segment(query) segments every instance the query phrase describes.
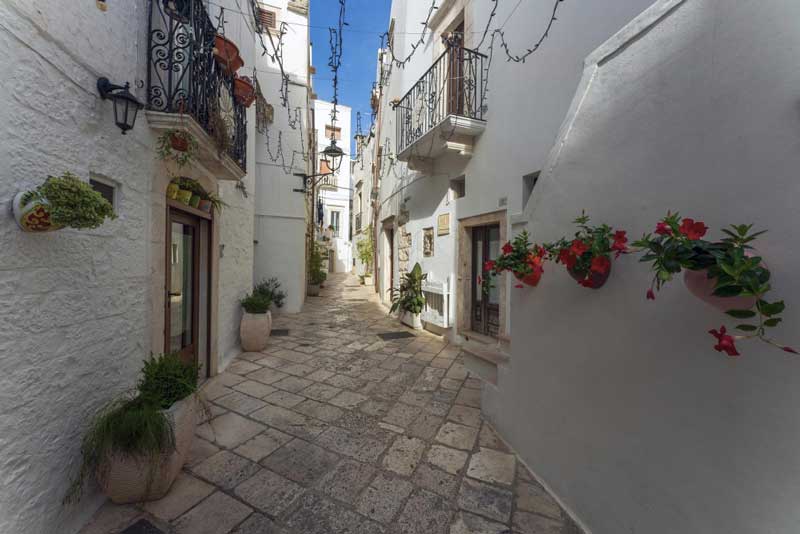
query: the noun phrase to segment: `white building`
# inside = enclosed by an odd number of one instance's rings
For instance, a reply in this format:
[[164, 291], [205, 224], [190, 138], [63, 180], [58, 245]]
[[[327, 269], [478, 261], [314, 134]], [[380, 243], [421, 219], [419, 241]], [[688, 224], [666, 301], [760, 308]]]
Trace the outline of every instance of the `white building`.
[[[4, 53], [0, 61], [5, 82], [1, 88], [0, 122], [2, 126], [0, 196], [5, 207], [0, 214], [0, 298], [2, 305], [0, 344], [0, 533], [76, 533], [104, 499], [90, 486], [79, 503], [63, 507], [62, 500], [79, 467], [81, 440], [91, 419], [106, 403], [133, 388], [144, 359], [151, 354], [177, 349], [201, 366], [203, 378], [215, 374], [239, 351], [240, 298], [253, 288], [253, 195], [244, 197], [242, 188], [253, 192], [256, 163], [254, 106], [247, 109], [233, 101], [233, 81], [211, 58], [220, 4], [226, 7], [225, 37], [236, 44], [245, 66], [240, 73], [250, 75], [257, 55], [253, 16], [244, 16], [234, 0], [182, 3], [190, 11], [165, 13], [163, 2], [82, 2], [51, 0], [46, 7], [22, 0], [0, 2]], [[47, 176], [67, 172], [104, 184], [118, 217], [94, 230], [65, 229], [48, 233], [22, 232], [11, 215], [10, 202], [17, 192], [40, 186]], [[157, 137], [173, 127], [192, 132], [199, 145], [196, 160], [180, 172], [221, 197], [228, 207], [213, 216], [166, 198], [170, 175], [156, 156]], [[97, 82], [100, 77], [124, 85], [146, 106], [125, 136], [115, 124], [113, 102], [99, 98]], [[209, 109], [218, 109], [230, 146], [221, 156], [209, 129]], [[196, 53], [183, 53], [188, 42]]]
[[[379, 161], [380, 199], [377, 215], [378, 279], [381, 298], [388, 303], [391, 287], [397, 286], [400, 275], [419, 261], [436, 293], [430, 293], [429, 326], [455, 339], [495, 338], [507, 342], [511, 331], [509, 283], [502, 283], [484, 299], [478, 281], [484, 260], [496, 255], [520, 218], [581, 77], [583, 57], [649, 6], [653, 0], [619, 0], [612, 4], [597, 0], [559, 3], [558, 19], [541, 48], [523, 63], [507, 62], [498, 34], [494, 38], [494, 58], [488, 57], [493, 32], [482, 38], [493, 7], [498, 8], [489, 30], [497, 29], [504, 20], [503, 35], [512, 54], [530, 47], [546, 29], [554, 3], [548, 0], [530, 0], [517, 5], [478, 0], [442, 3], [428, 19], [429, 32], [421, 37], [418, 30], [429, 15], [429, 3], [394, 1], [391, 9], [390, 48], [380, 63], [385, 64], [378, 89], [380, 105], [375, 154]], [[392, 52], [397, 59], [412, 58], [400, 69], [387, 58]], [[455, 45], [448, 48], [443, 39], [448, 37]]]
[[[303, 174], [312, 174], [313, 161], [307, 155], [310, 150], [310, 104], [312, 96], [310, 69], [311, 57], [309, 39], [309, 10], [307, 1], [272, 0], [260, 4], [272, 26], [269, 30], [275, 43], [283, 30], [282, 66], [289, 79], [288, 86], [281, 88], [281, 66], [269, 55], [259, 55], [258, 62], [260, 84], [268, 106], [266, 121], [258, 121], [256, 133], [256, 157], [254, 274], [256, 281], [277, 277], [288, 295], [282, 311], [290, 313], [299, 312], [306, 296], [306, 239], [309, 204], [303, 191]], [[288, 98], [288, 108], [281, 105], [282, 91]], [[271, 51], [269, 37], [265, 36], [264, 40]]]
[[[337, 145], [344, 153], [340, 167], [336, 172], [318, 182], [317, 205], [315, 209], [315, 220], [318, 226], [318, 234], [328, 239], [329, 253], [329, 268], [331, 272], [351, 272], [353, 267], [352, 260], [353, 254], [350, 236], [350, 200], [352, 188], [351, 161], [351, 108], [338, 104], [335, 120], [332, 116], [333, 104], [322, 100], [314, 100], [314, 110], [317, 150], [322, 151], [334, 139]], [[317, 156], [317, 173], [327, 173], [329, 169], [321, 156]]]

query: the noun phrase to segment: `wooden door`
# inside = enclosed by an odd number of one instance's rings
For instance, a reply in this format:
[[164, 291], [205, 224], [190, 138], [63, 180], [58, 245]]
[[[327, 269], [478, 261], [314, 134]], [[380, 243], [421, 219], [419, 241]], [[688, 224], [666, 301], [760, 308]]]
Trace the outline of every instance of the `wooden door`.
[[200, 220], [170, 207], [167, 228], [167, 252], [165, 334], [165, 351], [178, 353], [186, 363], [196, 363], [198, 358], [199, 289], [200, 269]]
[[485, 262], [489, 260], [495, 260], [500, 253], [500, 229], [498, 225], [472, 227], [472, 258], [471, 281], [472, 292], [471, 313], [471, 329], [477, 333], [497, 337], [499, 330], [499, 287], [491, 288], [488, 294], [483, 293], [481, 281], [486, 278], [487, 274], [484, 269]]
[[464, 89], [464, 51], [463, 47], [464, 23], [462, 22], [453, 32], [451, 37], [447, 42], [448, 49], [447, 80], [447, 110], [448, 114], [459, 115], [463, 115], [465, 98]]

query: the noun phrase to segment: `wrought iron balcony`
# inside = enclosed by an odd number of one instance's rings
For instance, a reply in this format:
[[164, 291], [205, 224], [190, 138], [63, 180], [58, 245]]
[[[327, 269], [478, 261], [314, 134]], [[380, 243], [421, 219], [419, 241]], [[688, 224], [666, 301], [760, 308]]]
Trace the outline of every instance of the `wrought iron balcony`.
[[397, 151], [399, 160], [408, 162], [411, 167], [416, 161], [434, 158], [446, 150], [453, 150], [465, 156], [471, 156], [473, 139], [485, 129], [484, 117], [485, 105], [485, 55], [458, 45], [450, 45], [400, 101], [395, 104], [397, 131]]
[[[211, 167], [230, 167], [224, 156], [229, 157], [240, 170], [227, 168], [228, 174], [243, 176], [246, 169], [246, 153], [247, 141], [246, 108], [234, 99], [234, 74], [225, 72], [214, 58], [213, 51], [217, 32], [201, 0], [149, 0], [147, 99], [148, 118], [155, 129], [178, 127], [205, 132], [205, 139], [198, 139], [201, 149], [206, 148], [211, 153], [222, 144], [227, 145], [226, 154], [215, 154], [220, 163]], [[229, 142], [221, 144], [219, 136], [227, 136]], [[165, 116], [162, 114], [176, 114], [181, 120]], [[215, 127], [223, 132], [214, 132]]]
[[323, 189], [338, 190], [338, 178], [336, 174], [329, 174], [322, 177], [318, 183], [319, 189]]

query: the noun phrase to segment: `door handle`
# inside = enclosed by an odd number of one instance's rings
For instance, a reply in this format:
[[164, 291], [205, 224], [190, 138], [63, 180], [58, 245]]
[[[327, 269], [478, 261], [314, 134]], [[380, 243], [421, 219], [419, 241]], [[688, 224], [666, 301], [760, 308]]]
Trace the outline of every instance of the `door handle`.
[[168, 296], [173, 297], [178, 297], [182, 295], [182, 293], [180, 292], [168, 292]]

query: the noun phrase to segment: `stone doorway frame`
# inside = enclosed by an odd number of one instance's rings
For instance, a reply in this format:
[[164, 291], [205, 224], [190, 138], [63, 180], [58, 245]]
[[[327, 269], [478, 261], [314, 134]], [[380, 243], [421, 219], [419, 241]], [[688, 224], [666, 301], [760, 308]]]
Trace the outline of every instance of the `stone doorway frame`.
[[[471, 331], [472, 289], [471, 285], [472, 275], [472, 228], [495, 224], [500, 226], [500, 243], [508, 242], [508, 233], [507, 214], [505, 210], [493, 212], [464, 218], [458, 220], [458, 256], [457, 271], [458, 297], [456, 301], [456, 330], [458, 334], [463, 335]], [[499, 320], [498, 339], [504, 339], [508, 337], [507, 322], [507, 282], [502, 276], [495, 280], [499, 290]]]

